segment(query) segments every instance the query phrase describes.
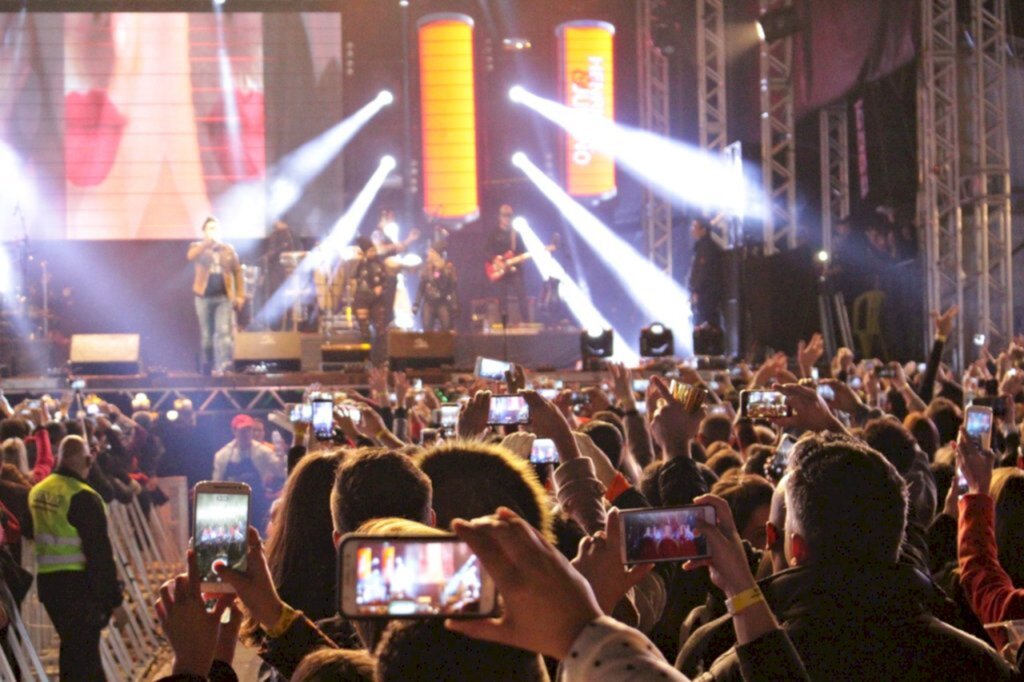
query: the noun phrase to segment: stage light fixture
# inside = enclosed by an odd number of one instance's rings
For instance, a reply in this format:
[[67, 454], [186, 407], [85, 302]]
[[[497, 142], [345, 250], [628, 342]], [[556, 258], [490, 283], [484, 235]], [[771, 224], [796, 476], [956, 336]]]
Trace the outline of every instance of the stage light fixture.
[[521, 152], [516, 152], [511, 156], [511, 161], [514, 166], [518, 168], [523, 168], [526, 163], [527, 163], [528, 159], [525, 153]]
[[173, 410], [168, 410], [165, 414], [166, 419], [171, 422], [177, 421], [180, 415], [177, 410], [171, 409]]
[[614, 338], [613, 331], [609, 328], [593, 329], [582, 331], [580, 337], [580, 348], [583, 370], [594, 370], [598, 368], [603, 360], [611, 359], [614, 349]]
[[397, 166], [397, 161], [392, 155], [386, 155], [381, 158], [380, 165], [381, 168], [386, 168], [389, 170], [394, 170]]
[[766, 11], [757, 19], [757, 31], [759, 39], [764, 43], [771, 43], [796, 33], [799, 29], [799, 24], [795, 7], [789, 6]]
[[394, 96], [392, 92], [388, 90], [383, 90], [378, 94], [377, 99], [378, 103], [382, 106], [388, 106], [394, 102]]
[[403, 8], [407, 8], [409, 5], [409, 0], [399, 0], [399, 6]]
[[825, 250], [821, 250], [817, 252], [816, 257], [817, 261], [822, 264], [827, 264], [830, 259], [830, 254]]
[[648, 327], [642, 329], [640, 335], [640, 357], [669, 357], [675, 355], [674, 336], [672, 330], [659, 323], [653, 323]]
[[532, 48], [532, 42], [528, 39], [520, 37], [507, 37], [502, 40], [503, 50], [512, 52], [528, 50]]
[[520, 85], [515, 85], [510, 88], [508, 94], [509, 98], [512, 102], [516, 103], [520, 103], [523, 101], [526, 90]]

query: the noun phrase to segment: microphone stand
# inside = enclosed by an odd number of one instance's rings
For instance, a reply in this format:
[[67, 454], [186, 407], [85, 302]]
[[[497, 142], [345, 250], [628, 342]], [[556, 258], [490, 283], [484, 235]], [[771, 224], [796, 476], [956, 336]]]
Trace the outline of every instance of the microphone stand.
[[509, 362], [508, 337], [507, 329], [508, 325], [508, 312], [507, 311], [502, 311], [501, 316], [503, 340], [503, 361]]

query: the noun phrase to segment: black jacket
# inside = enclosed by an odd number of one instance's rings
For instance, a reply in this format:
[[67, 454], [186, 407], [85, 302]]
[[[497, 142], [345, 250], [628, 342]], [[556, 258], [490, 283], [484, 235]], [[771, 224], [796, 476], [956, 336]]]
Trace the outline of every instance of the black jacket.
[[[1016, 680], [1016, 671], [994, 649], [977, 639], [938, 620], [931, 611], [941, 594], [924, 574], [905, 564], [868, 564], [847, 568], [814, 565], [785, 570], [766, 581], [766, 596], [801, 657], [812, 680], [957, 680]], [[732, 649], [715, 662], [716, 680], [742, 680], [736, 652]]]
[[694, 243], [692, 261], [688, 281], [688, 286], [691, 292], [698, 294], [702, 299], [718, 301], [722, 296], [724, 281], [723, 256], [722, 250], [708, 234]]

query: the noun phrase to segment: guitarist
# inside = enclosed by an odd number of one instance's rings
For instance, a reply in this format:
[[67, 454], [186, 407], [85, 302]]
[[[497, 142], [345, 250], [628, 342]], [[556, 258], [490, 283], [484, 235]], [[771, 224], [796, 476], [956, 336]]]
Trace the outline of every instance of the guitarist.
[[[514, 212], [510, 205], [504, 203], [499, 210], [497, 228], [491, 231], [487, 244], [489, 258], [492, 263], [499, 257], [503, 260], [524, 254], [526, 249], [520, 236], [512, 227]], [[528, 306], [522, 264], [509, 268], [497, 282], [500, 308], [504, 322], [508, 320], [509, 298], [514, 295], [516, 299], [521, 323], [529, 322]]]

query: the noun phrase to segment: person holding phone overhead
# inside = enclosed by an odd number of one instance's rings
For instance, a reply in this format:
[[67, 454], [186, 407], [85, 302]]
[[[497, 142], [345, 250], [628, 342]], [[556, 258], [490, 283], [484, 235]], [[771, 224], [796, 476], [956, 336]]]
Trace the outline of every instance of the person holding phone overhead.
[[97, 681], [105, 679], [100, 654], [100, 637], [114, 610], [123, 602], [122, 585], [118, 580], [107, 525], [106, 508], [99, 494], [85, 482], [94, 460], [85, 441], [80, 436], [68, 436], [61, 442], [58, 454], [58, 468], [30, 491], [28, 499], [35, 532], [39, 596], [60, 638], [59, 663], [61, 680]]
[[188, 261], [196, 263], [193, 290], [201, 337], [200, 364], [203, 372], [207, 374], [212, 359], [212, 373], [220, 374], [230, 369], [233, 352], [235, 322], [233, 312], [244, 307], [245, 301], [243, 278], [239, 257], [232, 247], [220, 241], [220, 227], [216, 218], [207, 217], [202, 226], [203, 239], [192, 243], [187, 252]]
[[239, 414], [232, 419], [231, 426], [235, 438], [215, 454], [211, 479], [215, 481], [231, 481], [248, 484], [252, 491], [252, 508], [254, 525], [260, 525], [269, 509], [269, 502], [266, 495], [267, 484], [285, 476], [285, 463], [278, 458], [272, 448], [254, 440], [255, 421], [249, 415]]

